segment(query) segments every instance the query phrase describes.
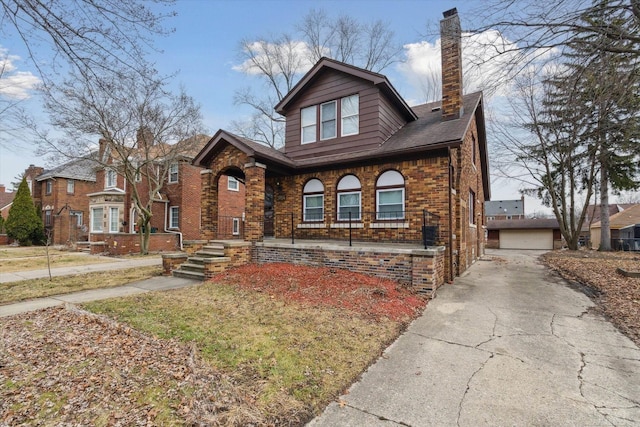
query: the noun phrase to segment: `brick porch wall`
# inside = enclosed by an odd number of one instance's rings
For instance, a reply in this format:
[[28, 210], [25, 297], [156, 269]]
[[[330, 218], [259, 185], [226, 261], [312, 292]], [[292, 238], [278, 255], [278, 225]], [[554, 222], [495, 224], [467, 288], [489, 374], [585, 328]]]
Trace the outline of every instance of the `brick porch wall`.
[[439, 247], [427, 249], [377, 249], [335, 246], [331, 245], [301, 244], [292, 245], [279, 243], [257, 242], [252, 253], [252, 261], [258, 263], [288, 262], [293, 264], [334, 267], [390, 279], [412, 288], [418, 293], [433, 295], [436, 289], [444, 283], [445, 273], [445, 247]]
[[[90, 247], [91, 249], [91, 254], [106, 254], [114, 256], [119, 255], [136, 254], [140, 253], [140, 239], [139, 235], [135, 234], [117, 233], [119, 234], [92, 234]], [[150, 235], [149, 252], [160, 252], [175, 251], [179, 250], [178, 234], [170, 233], [154, 233]]]

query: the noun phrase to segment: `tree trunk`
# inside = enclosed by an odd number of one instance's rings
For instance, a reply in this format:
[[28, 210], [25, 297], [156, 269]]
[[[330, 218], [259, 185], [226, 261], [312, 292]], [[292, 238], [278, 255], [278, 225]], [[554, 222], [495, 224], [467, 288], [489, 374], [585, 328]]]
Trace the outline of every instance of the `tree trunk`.
[[140, 254], [145, 255], [149, 253], [150, 229], [150, 218], [144, 219], [141, 218], [139, 230], [140, 236]]
[[601, 233], [599, 251], [611, 251], [611, 238], [609, 214], [608, 182], [608, 173], [606, 167], [601, 164], [600, 178], [601, 182], [600, 208], [601, 212]]

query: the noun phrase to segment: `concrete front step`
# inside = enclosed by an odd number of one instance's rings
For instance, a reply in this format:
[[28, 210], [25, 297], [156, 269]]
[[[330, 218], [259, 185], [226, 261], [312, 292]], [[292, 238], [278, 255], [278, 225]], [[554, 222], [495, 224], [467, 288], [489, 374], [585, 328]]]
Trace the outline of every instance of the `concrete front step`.
[[224, 247], [223, 249], [207, 248], [206, 247], [201, 250], [196, 252], [195, 255], [199, 256], [208, 257], [221, 257], [225, 256]]
[[183, 278], [192, 279], [203, 281], [204, 281], [205, 277], [203, 272], [201, 272], [186, 270], [179, 269], [173, 271], [172, 274], [175, 277]]
[[179, 270], [183, 270], [199, 272], [204, 272], [204, 265], [201, 263], [194, 263], [187, 261], [187, 262], [180, 265]]

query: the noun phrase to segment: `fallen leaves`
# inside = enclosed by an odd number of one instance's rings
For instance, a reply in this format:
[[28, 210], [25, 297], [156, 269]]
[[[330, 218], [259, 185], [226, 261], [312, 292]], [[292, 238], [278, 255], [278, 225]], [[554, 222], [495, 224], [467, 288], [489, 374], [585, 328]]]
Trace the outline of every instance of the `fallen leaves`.
[[546, 264], [558, 272], [566, 279], [580, 283], [588, 287], [588, 294], [595, 299], [602, 308], [604, 313], [619, 329], [633, 340], [636, 344], [640, 345], [640, 278], [626, 277], [616, 271], [618, 267], [628, 271], [640, 271], [640, 254], [627, 252], [568, 251], [553, 251], [544, 255], [543, 259]]
[[426, 305], [426, 301], [407, 288], [391, 280], [335, 268], [305, 266], [281, 263], [270, 263], [268, 264], [250, 264], [232, 269], [214, 276], [210, 281], [232, 285], [259, 292], [267, 293], [272, 298], [298, 302], [306, 305], [341, 308], [374, 318], [386, 317], [392, 320], [412, 319]]

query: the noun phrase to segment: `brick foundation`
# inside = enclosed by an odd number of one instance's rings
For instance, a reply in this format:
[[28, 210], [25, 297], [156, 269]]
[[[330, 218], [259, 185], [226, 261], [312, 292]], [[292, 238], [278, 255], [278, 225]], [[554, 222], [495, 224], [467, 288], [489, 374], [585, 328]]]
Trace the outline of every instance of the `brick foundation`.
[[[91, 254], [105, 254], [114, 256], [119, 255], [136, 254], [140, 253], [140, 236], [136, 234], [118, 233], [116, 234], [92, 234], [90, 244]], [[149, 252], [171, 252], [179, 250], [179, 235], [171, 233], [154, 233], [150, 235], [149, 248]]]

